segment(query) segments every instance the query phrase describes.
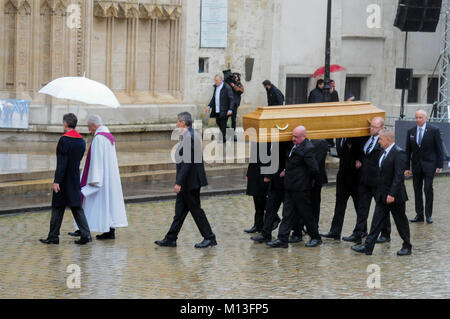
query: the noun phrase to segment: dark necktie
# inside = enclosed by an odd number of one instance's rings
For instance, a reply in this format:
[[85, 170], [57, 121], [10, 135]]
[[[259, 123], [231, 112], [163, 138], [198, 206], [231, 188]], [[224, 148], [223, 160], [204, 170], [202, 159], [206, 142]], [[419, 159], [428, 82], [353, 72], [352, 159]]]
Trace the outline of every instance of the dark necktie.
[[370, 143], [366, 150], [366, 155], [367, 155], [369, 154], [374, 143], [374, 138], [372, 135]]
[[379, 165], [380, 169], [382, 165], [382, 164], [386, 157], [387, 153], [387, 151], [384, 151], [383, 155], [382, 155]]
[[294, 145], [292, 149], [291, 150], [290, 154], [289, 155], [290, 158], [294, 150], [297, 146], [298, 145]]

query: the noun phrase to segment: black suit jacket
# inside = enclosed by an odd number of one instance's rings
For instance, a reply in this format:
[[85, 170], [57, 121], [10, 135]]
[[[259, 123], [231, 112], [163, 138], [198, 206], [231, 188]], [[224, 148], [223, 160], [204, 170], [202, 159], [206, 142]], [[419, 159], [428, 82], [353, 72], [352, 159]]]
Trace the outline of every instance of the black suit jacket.
[[328, 143], [325, 139], [321, 139], [319, 140], [311, 140], [312, 145], [313, 143], [315, 153], [315, 157], [319, 167], [319, 173], [318, 178], [316, 182], [316, 186], [322, 186], [328, 183], [328, 181], [326, 169], [326, 159], [328, 151]]
[[62, 136], [58, 143], [56, 152], [57, 156], [57, 165], [55, 173], [54, 183], [58, 183], [60, 186], [60, 191], [57, 193], [53, 192], [52, 201], [52, 207], [81, 207], [80, 167], [80, 163], [84, 154], [86, 145], [84, 140], [81, 138], [77, 138]]
[[406, 153], [395, 144], [389, 153], [382, 163], [381, 167], [378, 171], [379, 181], [376, 197], [376, 201], [386, 204], [386, 197], [389, 195], [395, 198], [395, 204], [407, 202], [408, 198], [404, 182], [405, 177], [404, 173], [406, 165]]
[[440, 130], [436, 127], [427, 122], [425, 131], [422, 140], [420, 147], [417, 143], [417, 126], [410, 129], [407, 134], [406, 149], [407, 161], [407, 168], [409, 171], [412, 161], [412, 173], [422, 171], [426, 174], [433, 176], [437, 168], [443, 168], [443, 157], [442, 140]]
[[356, 160], [360, 160], [362, 156], [361, 138], [346, 138], [346, 139], [342, 146], [341, 145], [342, 139], [337, 139], [336, 144], [337, 153], [340, 160], [339, 164], [339, 168], [337, 176], [337, 184], [343, 184], [350, 189], [356, 189], [360, 181], [361, 170], [356, 168]]
[[228, 110], [233, 110], [235, 105], [233, 89], [225, 82], [223, 82], [223, 86], [220, 93], [220, 111], [219, 115], [216, 111], [215, 95], [217, 88], [214, 84], [214, 92], [211, 100], [209, 104], [211, 108], [211, 113], [210, 118], [226, 118]]
[[374, 187], [378, 185], [378, 179], [379, 161], [381, 154], [385, 151], [381, 147], [379, 143], [377, 142], [370, 153], [366, 155], [364, 152], [364, 147], [366, 143], [370, 138], [370, 136], [362, 141], [361, 145], [362, 149], [360, 162], [362, 163], [361, 172], [361, 177], [360, 182], [366, 185]]
[[[203, 161], [201, 140], [192, 128], [189, 128], [182, 136], [182, 140], [176, 152], [176, 184], [181, 186], [181, 190], [185, 189], [188, 190], [195, 190], [207, 185], [207, 179]], [[190, 150], [190, 152], [186, 153], [186, 150]]]
[[[276, 173], [263, 176], [270, 179], [270, 189], [284, 190], [284, 178], [281, 178], [280, 175], [285, 169], [286, 161], [291, 150], [293, 146], [293, 142], [279, 142], [278, 145], [279, 149], [278, 156], [278, 163], [279, 167]], [[271, 150], [271, 156], [276, 156], [275, 152]], [[271, 161], [269, 165], [275, 165]], [[275, 147], [273, 144], [271, 148]]]
[[265, 151], [270, 155], [270, 144], [264, 145], [261, 143], [250, 143], [251, 151], [251, 157], [250, 161], [246, 175], [247, 179], [247, 185], [246, 194], [252, 196], [266, 196], [269, 184], [264, 182], [264, 176], [261, 171], [261, 167], [270, 165], [268, 164], [263, 164], [260, 157], [260, 152]]
[[319, 169], [315, 156], [314, 147], [307, 138], [303, 142], [293, 149], [291, 156], [287, 158], [286, 164], [284, 182], [285, 190], [292, 191], [309, 191], [313, 186], [313, 181], [318, 179]]

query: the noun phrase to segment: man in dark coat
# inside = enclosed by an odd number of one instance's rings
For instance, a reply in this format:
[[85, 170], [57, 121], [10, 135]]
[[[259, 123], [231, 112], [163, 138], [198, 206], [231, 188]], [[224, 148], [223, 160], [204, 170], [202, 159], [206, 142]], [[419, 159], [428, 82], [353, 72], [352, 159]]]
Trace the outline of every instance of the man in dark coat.
[[200, 196], [200, 188], [207, 185], [206, 174], [203, 161], [201, 140], [192, 128], [192, 119], [191, 114], [187, 112], [183, 112], [178, 115], [177, 127], [182, 131], [182, 140], [176, 152], [176, 184], [173, 191], [177, 194], [175, 206], [175, 215], [170, 229], [163, 240], [154, 242], [160, 246], [175, 247], [178, 236], [188, 212], [191, 212], [193, 218], [204, 240], [194, 246], [197, 248], [204, 248], [217, 245], [215, 234], [213, 233], [205, 213], [201, 207]]
[[254, 222], [253, 226], [249, 229], [244, 230], [244, 232], [249, 233], [261, 232], [264, 225], [264, 220], [266, 213], [266, 204], [269, 184], [264, 181], [264, 177], [261, 173], [261, 168], [263, 165], [260, 158], [260, 151], [267, 151], [268, 144], [263, 145], [260, 143], [251, 143], [251, 160], [249, 164], [246, 176], [247, 180], [247, 187], [246, 194], [253, 197], [254, 205], [255, 209]]
[[74, 243], [83, 245], [91, 241], [90, 231], [82, 206], [81, 198], [80, 175], [80, 163], [83, 157], [86, 145], [81, 135], [75, 130], [77, 123], [77, 118], [74, 114], [70, 113], [63, 116], [63, 127], [65, 134], [60, 138], [57, 148], [57, 164], [54, 181], [52, 203], [52, 212], [50, 224], [50, 230], [47, 239], [39, 239], [43, 244], [59, 244], [59, 235], [64, 213], [66, 207], [70, 207], [74, 218], [80, 230], [81, 238]]
[[330, 82], [330, 98], [331, 96], [330, 102], [339, 102], [339, 95], [335, 87], [335, 82], [336, 81], [332, 80]]
[[407, 162], [406, 174], [409, 178], [411, 174], [410, 168], [412, 163], [413, 184], [415, 196], [415, 206], [416, 216], [411, 222], [424, 222], [424, 210], [422, 188], [425, 195], [425, 214], [427, 223], [430, 224], [434, 221], [432, 220], [433, 198], [433, 184], [434, 174], [439, 173], [443, 166], [443, 160], [444, 156], [443, 152], [441, 135], [438, 128], [427, 122], [427, 112], [420, 110], [415, 113], [417, 126], [410, 129], [407, 134], [406, 148]]
[[278, 211], [281, 205], [284, 201], [284, 178], [280, 177], [280, 174], [285, 170], [285, 163], [292, 147], [292, 142], [271, 143], [271, 156], [276, 156], [278, 152], [278, 170], [273, 174], [263, 174], [264, 182], [269, 185], [268, 195], [266, 203], [266, 212], [264, 222], [264, 226], [260, 235], [251, 237], [251, 240], [261, 243], [272, 241], [272, 233], [278, 226], [281, 220], [278, 215]]
[[285, 98], [281, 91], [274, 85], [268, 80], [266, 80], [262, 83], [265, 89], [266, 89], [267, 95], [268, 106], [280, 106], [284, 105]]
[[223, 77], [220, 75], [216, 75], [215, 78], [214, 92], [211, 100], [208, 107], [211, 111], [210, 118], [216, 118], [216, 122], [221, 132], [223, 144], [226, 140], [227, 122], [228, 116], [232, 115], [233, 111], [235, 107], [234, 94], [232, 88], [228, 84], [223, 81]]
[[[378, 161], [383, 151], [378, 141], [379, 139], [379, 133], [384, 127], [384, 121], [382, 117], [377, 117], [372, 120], [370, 128], [370, 137], [363, 140], [361, 145], [363, 148], [361, 154], [362, 157], [356, 161], [356, 168], [361, 170], [361, 177], [359, 187], [359, 193], [356, 224], [354, 229], [352, 235], [343, 238], [343, 240], [360, 244], [362, 243], [362, 238], [367, 235], [367, 221], [369, 214], [372, 198], [375, 198], [376, 193], [379, 182], [378, 175]], [[390, 230], [391, 232], [390, 218], [386, 218], [386, 224], [383, 226], [379, 240], [378, 238], [376, 243], [384, 243], [390, 241]]]
[[294, 145], [286, 162], [286, 167], [280, 176], [284, 178], [285, 195], [282, 221], [279, 228], [278, 239], [267, 243], [268, 246], [275, 248], [288, 248], [289, 235], [298, 220], [298, 214], [305, 223], [308, 233], [312, 239], [306, 244], [306, 247], [315, 247], [321, 244], [321, 239], [312, 214], [311, 197], [311, 191], [314, 181], [318, 180], [319, 170], [318, 165], [314, 153], [314, 148], [310, 141], [306, 138], [306, 130], [302, 125], [293, 130], [293, 141]]
[[356, 211], [358, 207], [358, 187], [360, 179], [360, 169], [356, 167], [356, 162], [361, 156], [361, 138], [343, 138], [337, 140], [336, 146], [338, 155], [340, 160], [336, 181], [336, 201], [334, 214], [331, 227], [329, 233], [321, 235], [324, 237], [340, 240], [341, 236], [348, 199], [352, 197], [355, 209]]
[[323, 89], [325, 84], [323, 79], [319, 79], [316, 84], [316, 88], [311, 91], [309, 96], [308, 99], [308, 103], [320, 103], [324, 102], [324, 100]]
[[407, 193], [404, 183], [404, 173], [406, 165], [406, 153], [394, 143], [395, 137], [392, 131], [384, 130], [380, 132], [379, 142], [384, 151], [379, 160], [379, 169], [378, 173], [379, 179], [376, 196], [376, 206], [371, 226], [370, 232], [366, 239], [364, 245], [351, 247], [354, 251], [368, 255], [372, 254], [377, 239], [391, 212], [400, 236], [403, 241], [402, 249], [396, 253], [400, 256], [410, 255], [412, 247], [410, 240], [410, 233], [408, 221], [405, 211], [405, 203], [408, 199]]
[[[314, 151], [316, 160], [319, 166], [319, 175], [312, 188], [311, 192], [312, 214], [318, 229], [320, 216], [321, 194], [322, 187], [328, 183], [326, 168], [326, 159], [328, 151], [328, 142], [324, 139], [320, 139], [318, 140], [311, 140], [311, 142], [314, 147]], [[292, 235], [289, 239], [289, 243], [294, 243], [302, 241], [302, 232], [304, 228], [305, 222], [299, 218], [297, 225], [294, 226]]]

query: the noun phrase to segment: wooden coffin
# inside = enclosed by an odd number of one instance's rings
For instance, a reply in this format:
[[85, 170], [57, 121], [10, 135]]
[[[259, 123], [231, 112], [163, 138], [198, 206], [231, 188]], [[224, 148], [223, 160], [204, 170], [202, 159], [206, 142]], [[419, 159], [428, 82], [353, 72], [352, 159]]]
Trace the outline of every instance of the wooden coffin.
[[307, 137], [310, 139], [320, 139], [369, 136], [369, 133], [371, 120], [376, 117], [380, 117], [385, 118], [385, 111], [376, 107], [369, 102], [358, 101], [354, 102], [346, 102], [324, 103], [265, 107], [260, 107], [253, 112], [243, 116], [243, 125], [245, 132], [246, 140], [258, 142], [290, 141], [292, 138], [292, 132], [294, 128], [301, 125], [307, 128]]

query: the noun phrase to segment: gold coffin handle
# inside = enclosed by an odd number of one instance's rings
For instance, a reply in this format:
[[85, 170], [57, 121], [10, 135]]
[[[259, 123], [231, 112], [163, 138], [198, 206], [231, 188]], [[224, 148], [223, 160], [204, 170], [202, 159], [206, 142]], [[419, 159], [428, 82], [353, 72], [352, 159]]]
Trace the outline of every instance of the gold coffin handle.
[[281, 127], [277, 124], [274, 126], [280, 131], [284, 131], [288, 129], [289, 125], [288, 123], [285, 127], [281, 128], [283, 127]]

